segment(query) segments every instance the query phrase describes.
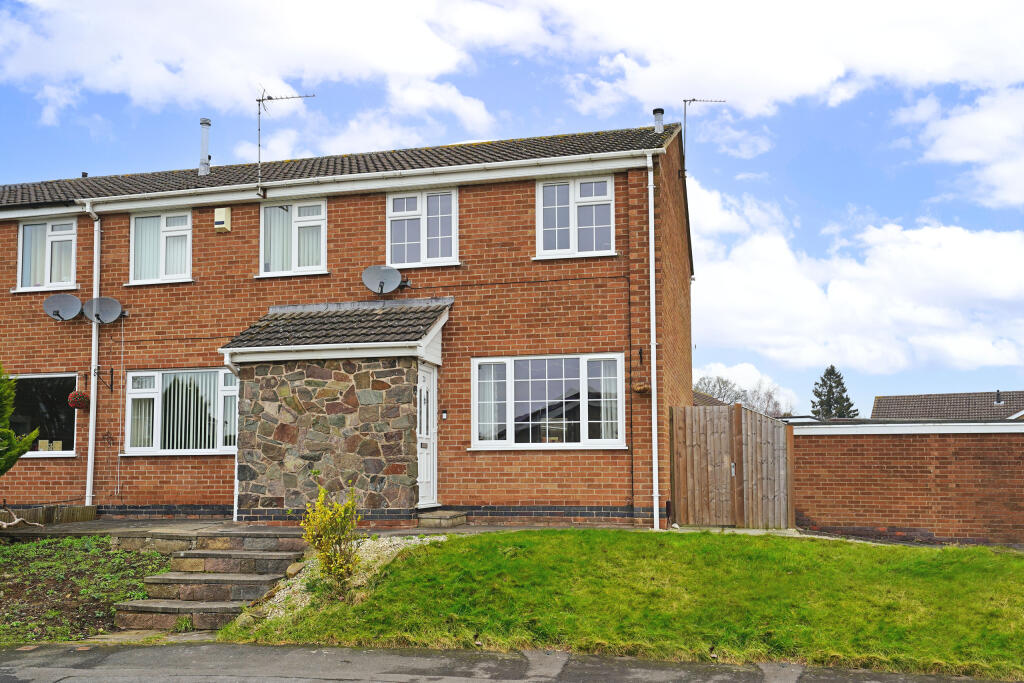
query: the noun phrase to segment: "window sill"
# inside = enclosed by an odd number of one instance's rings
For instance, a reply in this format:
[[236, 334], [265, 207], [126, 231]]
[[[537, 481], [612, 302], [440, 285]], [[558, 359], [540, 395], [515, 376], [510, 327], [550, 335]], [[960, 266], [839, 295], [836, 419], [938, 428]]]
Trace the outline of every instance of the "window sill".
[[466, 448], [467, 452], [504, 451], [525, 451], [572, 450], [629, 450], [628, 446], [624, 444], [610, 445], [603, 445], [564, 443], [554, 443], [550, 444], [516, 444], [496, 446], [489, 446], [477, 445]]
[[609, 251], [607, 252], [593, 252], [569, 254], [545, 254], [537, 255], [531, 259], [535, 261], [548, 260], [582, 259], [581, 258], [616, 257], [622, 255], [616, 251]]
[[77, 457], [77, 453], [74, 451], [29, 451], [22, 455], [21, 458], [26, 459], [37, 459], [60, 458], [73, 458]]
[[458, 266], [462, 265], [460, 260], [447, 260], [444, 261], [404, 264], [386, 264], [389, 266], [398, 270], [409, 269], [414, 269], [436, 267], [445, 267]]
[[143, 452], [125, 452], [119, 453], [119, 457], [160, 457], [183, 456], [211, 456], [236, 455], [236, 450], [206, 450], [204, 451], [165, 451]]
[[314, 275], [330, 275], [330, 271], [324, 270], [318, 271], [306, 271], [259, 274], [255, 275], [253, 279], [269, 279], [276, 278], [297, 277]]
[[79, 285], [75, 284], [73, 285], [47, 286], [41, 287], [15, 287], [10, 290], [11, 294], [42, 292], [51, 292], [76, 290], [80, 289]]
[[195, 281], [191, 278], [179, 278], [177, 279], [169, 279], [140, 281], [136, 281], [124, 283], [123, 287], [132, 287], [147, 286], [169, 284], [173, 284], [194, 283]]

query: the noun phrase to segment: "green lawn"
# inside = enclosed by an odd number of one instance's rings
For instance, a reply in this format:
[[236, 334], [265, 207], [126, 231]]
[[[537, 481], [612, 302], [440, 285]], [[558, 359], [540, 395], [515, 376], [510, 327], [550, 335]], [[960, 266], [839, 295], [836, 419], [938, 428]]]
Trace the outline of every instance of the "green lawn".
[[319, 597], [306, 609], [248, 627], [230, 625], [221, 632], [221, 639], [275, 643], [307, 643], [391, 647], [473, 648], [478, 640], [487, 649], [547, 648], [675, 660], [710, 660], [712, 652], [723, 662], [797, 660], [812, 664], [1024, 679], [1024, 555], [978, 547], [926, 548], [856, 544], [839, 541], [716, 534], [661, 534], [606, 530], [551, 530], [457, 536], [444, 543], [410, 548], [374, 580], [367, 595], [353, 604]]
[[160, 554], [112, 550], [108, 536], [52, 539], [0, 545], [0, 646], [32, 642], [75, 640], [113, 629], [114, 603], [122, 600], [146, 597], [142, 580], [144, 576], [166, 570], [169, 560]]

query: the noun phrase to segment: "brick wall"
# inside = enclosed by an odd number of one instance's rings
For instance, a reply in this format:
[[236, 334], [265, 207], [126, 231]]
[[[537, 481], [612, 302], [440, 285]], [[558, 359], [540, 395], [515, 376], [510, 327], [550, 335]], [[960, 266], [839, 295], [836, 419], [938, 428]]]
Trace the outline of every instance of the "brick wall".
[[860, 536], [915, 539], [930, 542], [1024, 543], [1024, 434], [799, 435], [794, 436], [794, 497], [798, 526]]
[[[443, 337], [443, 365], [439, 374], [439, 410], [447, 410], [448, 419], [439, 424], [438, 493], [443, 505], [539, 506], [538, 514], [559, 505], [590, 519], [601, 515], [633, 522], [633, 504], [650, 516], [651, 396], [628, 391], [635, 384], [650, 383], [646, 169], [615, 173], [616, 256], [535, 262], [535, 183], [531, 180], [459, 187], [459, 266], [408, 269], [412, 287], [396, 297], [455, 296]], [[275, 305], [373, 299], [359, 280], [364, 267], [385, 262], [385, 194], [329, 196], [327, 207], [327, 275], [258, 279], [259, 204], [233, 204], [231, 233], [214, 233], [212, 207], [192, 210], [192, 283], [125, 286], [129, 279], [129, 215], [103, 214], [102, 294], [120, 299], [129, 316], [100, 330], [100, 364], [115, 371], [114, 389], [99, 388], [95, 485], [96, 502], [106, 506], [231, 505], [233, 485], [231, 456], [118, 457], [124, 438], [124, 373], [131, 370], [222, 366], [223, 359], [216, 349]], [[626, 450], [470, 452], [470, 359], [480, 356], [604, 352], [626, 354]], [[44, 315], [40, 306], [46, 293], [6, 293], [17, 282], [16, 258], [0, 261], [0, 320], [5, 330], [0, 360], [9, 373], [78, 371], [81, 388], [88, 388], [89, 324], [83, 319], [58, 324]], [[663, 357], [660, 379], [671, 395], [661, 406], [684, 403], [689, 389], [689, 272], [680, 264], [687, 233], [674, 203], [682, 201], [677, 144], [658, 163], [659, 182], [656, 211], [665, 224], [657, 237], [670, 245], [659, 250], [658, 270], [666, 284], [659, 289]], [[83, 413], [78, 421], [75, 459], [24, 460], [0, 480], [0, 496], [15, 504], [79, 498], [84, 494], [88, 419]], [[92, 220], [79, 218], [76, 267], [80, 298], [91, 297]], [[17, 223], [0, 223], [0, 251], [16, 253]], [[668, 492], [667, 433], [663, 430], [662, 455], [662, 496]]]

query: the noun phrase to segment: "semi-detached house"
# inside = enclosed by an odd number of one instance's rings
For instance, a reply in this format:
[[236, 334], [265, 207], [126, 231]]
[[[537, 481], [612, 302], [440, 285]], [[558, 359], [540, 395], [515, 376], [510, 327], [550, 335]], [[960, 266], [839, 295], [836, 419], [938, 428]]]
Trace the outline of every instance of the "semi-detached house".
[[[692, 273], [680, 127], [657, 117], [652, 127], [274, 162], [173, 171], [0, 185], [0, 282], [0, 364], [19, 380], [15, 427], [41, 429], [37, 446], [0, 480], [0, 497], [12, 504], [82, 502], [98, 505], [100, 515], [234, 515], [239, 521], [294, 522], [321, 485], [334, 492], [352, 491], [370, 524], [413, 526], [421, 510], [439, 507], [466, 512], [471, 522], [664, 524], [668, 495], [668, 407], [691, 404], [689, 289]], [[56, 292], [118, 299], [126, 313], [114, 321], [54, 320], [42, 303]], [[406, 283], [384, 296], [366, 288], [360, 274], [374, 264], [398, 268]], [[66, 401], [72, 389], [89, 392], [89, 409], [73, 410]]]

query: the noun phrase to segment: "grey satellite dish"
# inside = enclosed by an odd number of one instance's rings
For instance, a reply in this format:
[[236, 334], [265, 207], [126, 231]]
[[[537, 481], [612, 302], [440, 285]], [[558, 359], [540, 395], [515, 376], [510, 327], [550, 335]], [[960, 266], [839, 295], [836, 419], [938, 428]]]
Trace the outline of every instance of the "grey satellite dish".
[[45, 299], [43, 305], [45, 313], [55, 320], [62, 321], [70, 320], [78, 316], [82, 311], [82, 303], [75, 295], [60, 293], [49, 296]]
[[113, 298], [109, 297], [101, 297], [87, 300], [83, 305], [83, 313], [91, 321], [103, 324], [111, 323], [117, 320], [122, 314], [123, 310], [120, 302]]
[[397, 269], [389, 266], [370, 266], [365, 269], [362, 274], [362, 280], [365, 286], [373, 292], [381, 295], [389, 293], [393, 291], [403, 284], [402, 275]]

